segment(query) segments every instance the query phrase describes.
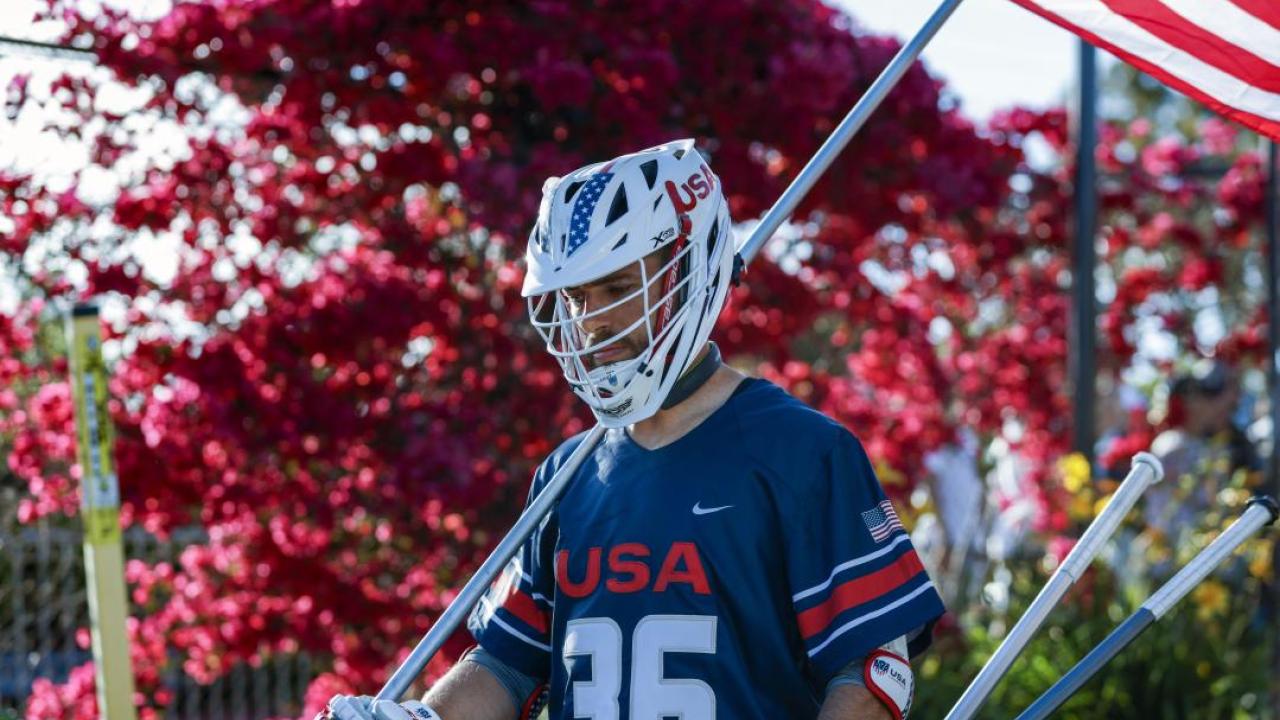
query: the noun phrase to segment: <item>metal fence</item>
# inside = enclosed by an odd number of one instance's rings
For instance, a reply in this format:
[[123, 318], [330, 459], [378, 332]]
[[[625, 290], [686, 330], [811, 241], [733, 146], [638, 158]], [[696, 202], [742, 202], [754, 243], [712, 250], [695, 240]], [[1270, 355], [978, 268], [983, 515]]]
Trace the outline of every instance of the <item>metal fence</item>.
[[[82, 539], [78, 526], [40, 524], [18, 528], [6, 522], [0, 529], [0, 718], [6, 709], [22, 712], [34, 680], [42, 678], [63, 682], [72, 669], [92, 659], [89, 651], [76, 644], [76, 631], [89, 626]], [[300, 655], [262, 663], [258, 668], [239, 664], [212, 685], [199, 685], [182, 671], [180, 662], [171, 662], [161, 683], [173, 698], [164, 717], [185, 720], [253, 720], [300, 716], [303, 695], [313, 673], [307, 656]], [[183, 548], [207, 540], [202, 528], [181, 529], [163, 541], [135, 526], [124, 533], [125, 557], [150, 562], [175, 561]]]

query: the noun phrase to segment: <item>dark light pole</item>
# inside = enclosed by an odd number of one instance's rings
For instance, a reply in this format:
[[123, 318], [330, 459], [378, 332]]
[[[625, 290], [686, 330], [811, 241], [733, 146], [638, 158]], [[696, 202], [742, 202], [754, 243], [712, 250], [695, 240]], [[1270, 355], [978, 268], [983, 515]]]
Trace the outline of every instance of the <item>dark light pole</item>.
[[1277, 452], [1280, 443], [1277, 439], [1277, 432], [1280, 428], [1280, 312], [1280, 255], [1280, 179], [1276, 176], [1280, 162], [1280, 141], [1272, 140], [1267, 142], [1267, 184], [1264, 208], [1265, 216], [1265, 242], [1268, 261], [1267, 284], [1268, 319], [1268, 347], [1269, 351], [1268, 374], [1269, 406], [1272, 437], [1272, 448], [1267, 470], [1269, 493], [1273, 495], [1280, 494], [1280, 456]]
[[1094, 459], [1096, 371], [1096, 306], [1094, 272], [1096, 262], [1095, 241], [1097, 217], [1096, 165], [1094, 156], [1097, 136], [1096, 98], [1097, 90], [1096, 49], [1084, 41], [1079, 42], [1079, 75], [1080, 83], [1073, 204], [1075, 223], [1072, 257], [1072, 332], [1070, 348], [1070, 362], [1074, 398], [1073, 437], [1074, 450], [1083, 454], [1092, 465]]
[[[1268, 378], [1269, 412], [1271, 423], [1271, 450], [1267, 468], [1267, 492], [1274, 497], [1280, 496], [1280, 406], [1280, 236], [1280, 179], [1277, 174], [1280, 169], [1280, 141], [1268, 140], [1266, 201], [1264, 205], [1265, 219], [1265, 239], [1267, 258], [1268, 346]], [[1280, 630], [1272, 624], [1273, 642], [1270, 699], [1273, 710], [1280, 710]], [[1280, 611], [1280, 552], [1273, 552], [1273, 570], [1264, 607], [1273, 619]]]

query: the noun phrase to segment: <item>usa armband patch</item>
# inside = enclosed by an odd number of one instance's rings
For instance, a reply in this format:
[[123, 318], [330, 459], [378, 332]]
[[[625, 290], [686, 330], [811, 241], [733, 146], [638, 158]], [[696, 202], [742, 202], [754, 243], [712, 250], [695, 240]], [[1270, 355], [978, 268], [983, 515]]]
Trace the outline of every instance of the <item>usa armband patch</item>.
[[914, 677], [909, 662], [899, 655], [878, 649], [869, 654], [865, 662], [863, 679], [868, 690], [887, 707], [895, 720], [905, 720], [911, 707], [914, 690]]

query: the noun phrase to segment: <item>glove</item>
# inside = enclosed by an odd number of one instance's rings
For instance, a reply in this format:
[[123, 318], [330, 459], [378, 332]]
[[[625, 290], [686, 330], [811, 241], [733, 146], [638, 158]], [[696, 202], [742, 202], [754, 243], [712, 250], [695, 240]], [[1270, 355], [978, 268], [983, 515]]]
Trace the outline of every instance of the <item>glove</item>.
[[370, 696], [337, 695], [331, 699], [325, 711], [319, 714], [315, 720], [443, 720], [438, 713], [420, 702], [411, 700], [400, 704], [389, 700], [377, 700]]

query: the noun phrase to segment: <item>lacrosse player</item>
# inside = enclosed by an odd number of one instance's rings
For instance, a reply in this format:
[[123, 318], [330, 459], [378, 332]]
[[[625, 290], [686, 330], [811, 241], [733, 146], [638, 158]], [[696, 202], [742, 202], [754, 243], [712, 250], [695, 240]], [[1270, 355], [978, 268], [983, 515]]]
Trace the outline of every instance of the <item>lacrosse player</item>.
[[[733, 281], [735, 255], [727, 206], [720, 181], [688, 139], [585, 167], [545, 183], [537, 222], [529, 239], [525, 285], [532, 321], [574, 392], [609, 430], [578, 469], [562, 498], [471, 615], [469, 628], [477, 643], [420, 702], [397, 703], [350, 696], [334, 697], [326, 714], [340, 720], [524, 720], [548, 706], [550, 719], [653, 720], [903, 719], [909, 713], [914, 685], [909, 657], [925, 649], [944, 607], [855, 436], [766, 380], [750, 378], [724, 365], [709, 337]], [[535, 496], [582, 440], [581, 434], [565, 442], [537, 470], [529, 497]]]

